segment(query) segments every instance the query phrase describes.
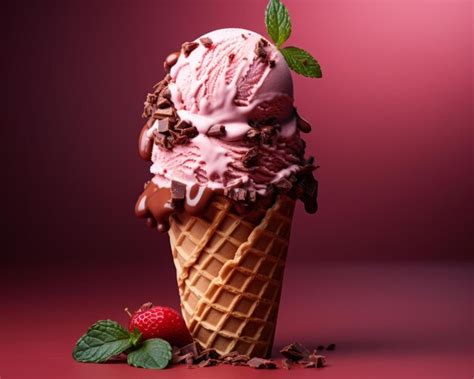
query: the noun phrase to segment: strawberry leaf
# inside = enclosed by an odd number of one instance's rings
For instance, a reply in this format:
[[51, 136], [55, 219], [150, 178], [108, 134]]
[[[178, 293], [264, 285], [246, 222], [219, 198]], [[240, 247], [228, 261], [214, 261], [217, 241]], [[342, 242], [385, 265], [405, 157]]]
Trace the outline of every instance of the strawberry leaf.
[[76, 361], [83, 362], [105, 362], [110, 358], [123, 352], [132, 347], [132, 343], [129, 332], [116, 322], [109, 320], [101, 320], [92, 325], [86, 333], [78, 341], [73, 351], [73, 357]]
[[172, 357], [172, 349], [169, 343], [164, 340], [157, 338], [145, 340], [140, 348], [129, 353], [127, 359], [128, 364], [135, 367], [154, 369], [163, 369], [168, 365]]
[[306, 51], [302, 49], [295, 47], [286, 47], [280, 50], [284, 57], [288, 65], [291, 69], [297, 73], [307, 77], [319, 78], [323, 77], [319, 63]]
[[269, 0], [265, 13], [265, 20], [267, 31], [270, 36], [278, 48], [290, 37], [292, 27], [290, 18], [286, 7], [282, 4], [280, 0]]

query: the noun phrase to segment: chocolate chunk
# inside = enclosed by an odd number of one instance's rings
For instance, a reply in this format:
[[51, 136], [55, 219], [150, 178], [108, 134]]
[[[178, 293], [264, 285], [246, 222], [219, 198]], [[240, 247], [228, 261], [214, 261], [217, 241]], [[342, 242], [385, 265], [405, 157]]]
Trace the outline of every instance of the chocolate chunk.
[[178, 145], [183, 145], [189, 142], [189, 138], [187, 136], [183, 135], [179, 135], [174, 141], [175, 144]]
[[154, 118], [161, 118], [170, 117], [174, 116], [174, 112], [172, 108], [170, 106], [169, 108], [159, 109], [156, 110], [153, 115]]
[[220, 354], [214, 349], [204, 349], [196, 358], [195, 356], [195, 361], [196, 363], [200, 362], [204, 360], [215, 359], [220, 359]]
[[197, 136], [199, 133], [196, 127], [192, 126], [181, 130], [182, 134], [183, 134], [189, 138], [191, 138], [191, 139]]
[[182, 120], [181, 120], [176, 124], [175, 128], [178, 129], [186, 129], [191, 127], [192, 126], [189, 122]]
[[332, 351], [335, 350], [336, 346], [334, 343], [329, 344], [326, 348], [326, 350]]
[[147, 95], [146, 102], [150, 103], [151, 104], [155, 103], [157, 99], [158, 98], [156, 94], [148, 93]]
[[212, 125], [207, 132], [208, 137], [209, 136], [216, 137], [221, 137], [226, 135], [226, 130], [224, 125]]
[[171, 98], [171, 93], [168, 87], [166, 87], [161, 91], [160, 95], [164, 98], [170, 100]]
[[186, 185], [178, 181], [172, 180], [171, 185], [171, 196], [173, 201], [177, 200], [178, 201], [184, 201], [186, 194]]
[[277, 366], [274, 361], [261, 358], [251, 358], [247, 363], [248, 366], [253, 368], [260, 369], [275, 369], [278, 367]]
[[172, 66], [174, 66], [179, 58], [180, 52], [178, 51], [176, 52], [174, 52], [168, 55], [163, 64], [165, 72], [168, 73], [169, 73]]
[[186, 57], [188, 57], [193, 50], [197, 48], [199, 44], [196, 42], [186, 42], [182, 44], [182, 49], [185, 56]]
[[213, 41], [208, 37], [204, 37], [200, 39], [200, 42], [207, 48], [208, 48], [212, 47]]
[[256, 165], [258, 161], [258, 149], [256, 148], [252, 148], [247, 152], [243, 158], [243, 160], [242, 162], [245, 167], [248, 168]]
[[154, 143], [166, 149], [171, 150], [173, 146], [172, 142], [164, 135], [159, 133], [160, 132], [156, 132], [155, 134], [154, 132]]
[[157, 120], [157, 124], [158, 123], [157, 129], [159, 133], [164, 133], [168, 132], [169, 128], [169, 119], [165, 118], [166, 119], [161, 119]]
[[157, 106], [159, 109], [163, 109], [171, 107], [172, 104], [171, 104], [170, 100], [165, 98], [166, 97], [160, 96], [158, 99], [157, 104]]
[[304, 346], [298, 343], [294, 343], [284, 347], [280, 352], [284, 357], [294, 361], [297, 361], [308, 358], [310, 354], [309, 350]]
[[300, 131], [304, 133], [308, 133], [311, 132], [311, 125], [304, 119], [297, 114], [297, 126]]

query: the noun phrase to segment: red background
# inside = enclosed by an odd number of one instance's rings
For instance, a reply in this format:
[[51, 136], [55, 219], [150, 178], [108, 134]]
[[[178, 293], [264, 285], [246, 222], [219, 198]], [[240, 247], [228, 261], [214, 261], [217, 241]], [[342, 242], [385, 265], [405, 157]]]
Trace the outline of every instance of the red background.
[[[467, 354], [472, 347], [472, 312], [470, 290], [473, 212], [472, 199], [472, 2], [459, 0], [366, 1], [360, 0], [310, 1], [286, 0], [293, 23], [293, 33], [288, 43], [309, 50], [321, 63], [324, 76], [320, 81], [294, 76], [296, 103], [301, 114], [313, 124], [313, 132], [307, 138], [307, 155], [315, 155], [319, 164], [320, 208], [316, 215], [306, 215], [299, 205], [295, 217], [277, 341], [279, 345], [298, 339], [313, 343], [338, 342], [340, 355], [323, 375], [364, 373], [360, 377], [402, 376], [398, 363], [408, 358], [412, 374], [428, 366], [430, 375], [458, 378], [436, 370], [437, 357], [443, 354], [464, 376], [469, 370]], [[2, 325], [10, 325], [5, 336], [16, 348], [0, 353], [0, 377], [38, 376], [49, 367], [51, 377], [67, 371], [69, 377], [90, 377], [89, 370], [137, 375], [118, 365], [102, 367], [75, 364], [68, 356], [76, 338], [95, 320], [106, 317], [120, 318], [121, 307], [151, 300], [176, 306], [178, 302], [167, 237], [149, 230], [133, 214], [134, 203], [149, 175], [148, 165], [139, 159], [135, 143], [143, 121], [140, 117], [145, 94], [163, 75], [162, 62], [166, 54], [179, 48], [181, 43], [220, 27], [243, 27], [265, 34], [263, 19], [265, 0], [212, 0], [140, 1], [31, 1], [8, 5], [2, 13], [4, 83], [2, 137], [2, 156], [4, 164], [2, 227], [4, 246], [2, 257]], [[41, 327], [31, 325], [26, 313], [34, 308]], [[426, 358], [410, 356], [413, 346]], [[374, 363], [368, 363], [370, 354], [380, 353]], [[48, 339], [50, 349], [38, 349]], [[302, 320], [294, 323], [295, 311]]]

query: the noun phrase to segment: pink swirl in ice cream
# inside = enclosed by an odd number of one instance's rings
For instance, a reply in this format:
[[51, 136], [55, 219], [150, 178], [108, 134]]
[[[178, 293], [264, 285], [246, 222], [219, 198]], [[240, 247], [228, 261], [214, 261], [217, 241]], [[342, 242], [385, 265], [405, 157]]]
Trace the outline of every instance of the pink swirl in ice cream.
[[[169, 87], [172, 102], [180, 119], [188, 122], [197, 128], [199, 134], [184, 145], [177, 145], [171, 150], [155, 145], [151, 157], [152, 163], [151, 171], [155, 176], [152, 181], [160, 187], [169, 187], [172, 180], [179, 181], [187, 185], [200, 184], [212, 189], [222, 189], [230, 185], [251, 189], [262, 195], [266, 193], [269, 185], [298, 171], [304, 164], [303, 156], [304, 146], [297, 129], [292, 95], [292, 81], [289, 69], [283, 57], [276, 47], [256, 33], [242, 29], [223, 29], [209, 33], [183, 47], [184, 51], [171, 69]], [[246, 162], [249, 153], [256, 156], [253, 162]], [[152, 134], [158, 126], [156, 122], [148, 132]], [[212, 132], [223, 125], [222, 134]], [[253, 128], [258, 124], [260, 129]]]

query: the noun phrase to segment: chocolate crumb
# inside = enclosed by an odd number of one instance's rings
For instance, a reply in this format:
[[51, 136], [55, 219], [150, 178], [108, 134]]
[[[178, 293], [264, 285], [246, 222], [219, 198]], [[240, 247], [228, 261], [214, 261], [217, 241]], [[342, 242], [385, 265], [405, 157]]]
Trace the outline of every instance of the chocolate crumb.
[[208, 48], [212, 47], [213, 41], [208, 37], [203, 37], [205, 38], [201, 38], [200, 41], [206, 48]]
[[276, 64], [275, 60], [270, 60], [269, 62], [269, 66], [270, 68], [274, 68]]
[[326, 350], [331, 351], [335, 350], [336, 346], [333, 342], [332, 344], [329, 344], [326, 348]]
[[242, 38], [246, 40], [248, 37], [246, 36], [244, 35], [246, 34], [241, 34]]
[[208, 137], [209, 136], [216, 137], [221, 137], [226, 135], [226, 130], [224, 125], [212, 125], [207, 132]]
[[228, 60], [229, 58], [229, 63], [231, 63], [235, 57], [235, 55], [236, 54], [232, 53], [230, 55], [229, 53]]
[[277, 366], [274, 361], [261, 358], [251, 358], [247, 363], [248, 366], [257, 369], [275, 369], [278, 367]]
[[182, 44], [182, 49], [185, 56], [186, 57], [188, 57], [193, 50], [197, 48], [199, 44], [196, 42], [186, 42]]
[[257, 148], [252, 148], [247, 152], [243, 158], [243, 160], [242, 162], [245, 167], [248, 168], [256, 165], [258, 161], [258, 152]]
[[261, 42], [264, 40], [262, 38], [260, 41], [256, 43], [254, 51], [257, 56], [258, 57], [264, 59], [267, 57], [267, 53], [265, 49], [265, 45]]
[[201, 361], [198, 365], [200, 367], [209, 367], [218, 365], [219, 361], [217, 359], [213, 359], [212, 358], [205, 360]]

